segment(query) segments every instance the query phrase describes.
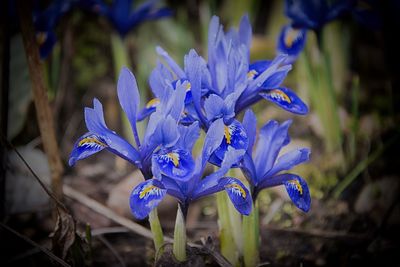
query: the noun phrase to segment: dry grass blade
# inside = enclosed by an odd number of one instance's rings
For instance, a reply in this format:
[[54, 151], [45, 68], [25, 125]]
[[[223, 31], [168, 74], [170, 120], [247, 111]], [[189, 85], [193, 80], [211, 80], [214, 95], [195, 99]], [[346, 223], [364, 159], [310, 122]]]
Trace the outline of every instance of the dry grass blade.
[[69, 249], [75, 241], [75, 231], [76, 231], [74, 219], [64, 205], [51, 190], [47, 188], [47, 187], [39, 177], [33, 170], [26, 161], [16, 148], [1, 135], [1, 142], [4, 143], [14, 151], [37, 181], [45, 191], [54, 201], [56, 205], [57, 217], [57, 221], [52, 242], [53, 240], [53, 251], [64, 259], [67, 255]]
[[37, 248], [62, 266], [68, 267], [72, 267], [70, 265], [60, 258], [58, 257], [49, 250], [44, 247], [43, 247], [32, 240], [19, 233], [6, 225], [0, 222], [0, 226], [22, 239], [33, 246]]

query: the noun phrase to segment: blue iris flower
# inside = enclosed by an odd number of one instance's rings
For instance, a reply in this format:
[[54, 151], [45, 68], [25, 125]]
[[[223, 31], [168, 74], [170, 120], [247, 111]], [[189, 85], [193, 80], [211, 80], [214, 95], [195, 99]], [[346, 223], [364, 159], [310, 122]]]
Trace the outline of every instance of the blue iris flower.
[[[289, 58], [285, 55], [279, 55], [273, 61], [266, 60], [250, 63], [249, 57], [252, 33], [251, 25], [247, 16], [242, 17], [238, 31], [232, 29], [225, 33], [218, 17], [214, 16], [210, 22], [208, 42], [208, 63], [192, 49], [185, 57], [183, 69], [170, 56], [166, 51], [158, 46], [157, 51], [168, 67], [158, 64], [152, 75], [159, 77], [153, 80], [159, 83], [170, 82], [175, 79], [188, 80], [190, 84], [190, 98], [186, 106], [187, 112], [193, 120], [199, 120], [202, 128], [206, 129], [213, 120], [223, 117], [225, 122], [229, 124], [235, 115], [263, 98], [269, 100], [288, 111], [298, 114], [304, 114], [308, 113], [308, 108], [296, 94], [287, 88], [281, 90], [280, 86], [292, 66], [285, 61]], [[205, 100], [212, 95], [216, 95], [211, 98], [222, 105], [212, 110], [205, 107]], [[157, 100], [151, 100], [147, 108], [142, 112], [143, 116], [150, 114], [157, 104]], [[159, 93], [154, 90], [152, 84], [150, 84], [155, 97]], [[214, 108], [215, 105], [206, 105]]]
[[256, 139], [256, 118], [254, 114], [251, 110], [247, 110], [243, 120], [243, 124], [248, 134], [249, 142], [248, 148], [241, 162], [240, 167], [248, 180], [252, 188], [252, 196], [255, 201], [258, 194], [262, 189], [280, 185], [284, 185], [291, 200], [298, 208], [306, 212], [310, 209], [311, 201], [310, 194], [307, 184], [303, 178], [295, 174], [281, 172], [289, 170], [295, 166], [309, 160], [310, 150], [307, 148], [295, 149], [284, 154], [278, 157], [280, 150], [290, 142], [290, 138], [288, 134], [288, 129], [291, 123], [291, 119], [280, 124], [276, 120], [271, 120], [260, 129], [258, 140], [254, 153], [252, 150]]
[[241, 150], [247, 150], [247, 136], [241, 123], [235, 119], [236, 115], [249, 106], [262, 99], [266, 99], [276, 104], [287, 111], [298, 114], [304, 114], [308, 113], [308, 108], [296, 94], [288, 88], [280, 86], [291, 68], [290, 64], [285, 63], [288, 57], [281, 54], [271, 61], [264, 60], [250, 63], [250, 48], [252, 33], [251, 27], [248, 17], [244, 16], [240, 23], [239, 30], [232, 29], [225, 33], [218, 17], [214, 16], [210, 23], [208, 41], [208, 63], [192, 49], [184, 58], [184, 68], [180, 67], [169, 55], [166, 51], [158, 47], [157, 52], [166, 64], [158, 63], [150, 78], [150, 86], [156, 98], [152, 99], [140, 113], [141, 119], [154, 111], [158, 104], [160, 89], [165, 90], [165, 84], [170, 84], [177, 81], [188, 81], [184, 114], [181, 123], [188, 124], [198, 120], [201, 127], [206, 131], [215, 120], [222, 119], [225, 125], [223, 129], [224, 137], [219, 148], [211, 158], [211, 162], [219, 166], [224, 158], [224, 153], [230, 148]]
[[94, 10], [108, 19], [118, 33], [123, 37], [127, 35], [130, 31], [142, 22], [150, 20], [154, 20], [172, 15], [171, 9], [166, 8], [160, 8], [156, 7], [158, 0], [150, 0], [146, 1], [139, 6], [134, 10], [132, 10], [134, 0], [114, 0], [110, 7], [107, 3], [106, 5], [103, 0], [95, 0], [96, 4]]
[[36, 33], [36, 39], [39, 46], [40, 57], [43, 59], [47, 58], [54, 46], [57, 40], [54, 30], [55, 27], [62, 16], [69, 11], [70, 11], [73, 5], [73, 1], [57, 0], [49, 5], [46, 9], [42, 10], [36, 9], [33, 13], [33, 17], [34, 25]]
[[[188, 180], [178, 180], [172, 175], [166, 175], [159, 169], [160, 165], [154, 164], [152, 169], [155, 178], [143, 182], [133, 189], [130, 198], [130, 206], [133, 213], [136, 218], [141, 219], [145, 218], [162, 200], [167, 193], [178, 200], [185, 214], [190, 203], [202, 197], [213, 194], [217, 192], [225, 190], [236, 208], [242, 214], [249, 215], [252, 207], [252, 199], [248, 190], [240, 180], [230, 177], [223, 177], [233, 164], [237, 163], [239, 159], [245, 151], [241, 150], [229, 149], [225, 155], [220, 168], [206, 177], [202, 178], [207, 162], [209, 158], [219, 146], [223, 138], [222, 132], [224, 127], [223, 119], [218, 119], [211, 124], [205, 138], [201, 156], [197, 159], [195, 170]], [[189, 126], [180, 125], [179, 130], [181, 134], [178, 142], [190, 150], [199, 135], [199, 124], [196, 122]]]
[[285, 13], [287, 17], [291, 19], [291, 23], [282, 28], [277, 44], [277, 53], [286, 54], [289, 56], [287, 63], [293, 63], [305, 46], [306, 36], [307, 30], [314, 30], [317, 34], [318, 41], [320, 38], [320, 32], [325, 24], [345, 14], [352, 14], [356, 20], [370, 28], [376, 29], [380, 27], [381, 23], [381, 19], [374, 9], [376, 2], [372, 0], [337, 0], [333, 1], [323, 0], [285, 0]]
[[165, 90], [163, 95], [160, 98], [160, 104], [155, 112], [150, 117], [143, 139], [143, 143], [140, 142], [136, 126], [139, 103], [140, 98], [135, 77], [127, 68], [123, 68], [119, 78], [117, 88], [119, 101], [121, 106], [130, 122], [136, 146], [134, 146], [108, 128], [104, 120], [103, 109], [101, 103], [95, 98], [93, 108], [85, 108], [85, 120], [88, 132], [79, 138], [75, 144], [70, 156], [69, 163], [70, 167], [78, 161], [105, 149], [125, 159], [138, 167], [141, 171], [146, 180], [152, 177], [152, 165], [157, 165], [160, 173], [171, 176], [178, 180], [184, 180], [191, 176], [194, 169], [194, 162], [190, 154], [185, 146], [178, 142], [181, 138], [178, 129], [178, 123], [184, 107], [184, 101], [186, 90], [186, 83], [177, 83], [175, 90]]
[[286, 63], [290, 64], [296, 61], [298, 56], [305, 46], [307, 33], [307, 29], [303, 28], [296, 28], [289, 24], [290, 25], [285, 25], [282, 29], [278, 39], [277, 46], [277, 52], [280, 54], [287, 54], [288, 56]]
[[292, 20], [292, 25], [297, 28], [305, 28], [312, 29], [317, 31], [323, 27], [327, 23], [333, 20], [347, 12], [350, 11], [357, 1], [353, 0], [337, 0], [333, 1], [323, 0], [285, 0], [285, 12], [286, 16]]
[[39, 46], [40, 57], [44, 59], [48, 57], [57, 41], [57, 38], [54, 30], [57, 25], [62, 17], [76, 7], [80, 8], [84, 10], [93, 10], [97, 0], [56, 0], [51, 2], [51, 3], [46, 9], [42, 10], [37, 5], [33, 12], [33, 18], [37, 42]]

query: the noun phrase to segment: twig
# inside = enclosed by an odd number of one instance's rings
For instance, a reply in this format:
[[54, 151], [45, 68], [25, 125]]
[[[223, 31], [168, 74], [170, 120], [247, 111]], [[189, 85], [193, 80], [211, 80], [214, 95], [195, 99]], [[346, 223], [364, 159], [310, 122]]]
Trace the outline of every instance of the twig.
[[[63, 185], [63, 189], [64, 195], [82, 204], [103, 216], [125, 227], [131, 231], [136, 233], [144, 237], [151, 239], [153, 238], [151, 231], [145, 227], [130, 220], [126, 218], [121, 216], [102, 204], [97, 201], [93, 199], [88, 197], [80, 192], [67, 185]], [[201, 245], [190, 242], [187, 243], [192, 247], [201, 248]], [[164, 240], [166, 242], [172, 243], [173, 239], [165, 235]]]
[[50, 251], [47, 248], [43, 247], [34, 241], [28, 238], [9, 227], [1, 222], [0, 221], [0, 226], [17, 236], [22, 239], [26, 242], [35, 247], [39, 249], [48, 256], [54, 260], [62, 266], [68, 267], [72, 267], [70, 265], [60, 258], [55, 255]]
[[58, 208], [60, 208], [66, 212], [69, 213], [65, 206], [46, 185], [33, 170], [26, 161], [16, 148], [8, 141], [6, 139], [3, 135], [0, 134], [0, 143], [4, 144], [4, 147], [8, 147], [14, 151], [28, 169], [33, 176], [49, 196], [49, 197], [53, 199]]
[[107, 239], [100, 235], [96, 237], [111, 251], [111, 252], [114, 256], [119, 262], [122, 267], [126, 267], [126, 265], [123, 260], [119, 254], [110, 243]]
[[54, 128], [54, 124], [52, 115], [48, 100], [44, 79], [42, 64], [39, 57], [39, 52], [37, 44], [35, 40], [30, 3], [23, 0], [17, 0], [17, 8], [19, 15], [19, 21], [28, 63], [30, 76], [32, 83], [32, 88], [37, 118], [44, 148], [47, 155], [51, 174], [51, 184], [54, 194], [60, 199], [62, 196], [62, 182], [61, 178], [63, 171], [63, 166], [61, 161]]
[[[88, 207], [94, 211], [115, 222], [140, 235], [147, 238], [152, 239], [153, 237], [152, 233], [147, 228], [136, 223], [126, 218], [121, 216], [107, 207], [93, 199], [88, 197], [85, 195], [65, 184], [63, 187], [64, 194], [68, 197]], [[174, 240], [167, 237], [164, 239], [168, 242], [172, 242]]]

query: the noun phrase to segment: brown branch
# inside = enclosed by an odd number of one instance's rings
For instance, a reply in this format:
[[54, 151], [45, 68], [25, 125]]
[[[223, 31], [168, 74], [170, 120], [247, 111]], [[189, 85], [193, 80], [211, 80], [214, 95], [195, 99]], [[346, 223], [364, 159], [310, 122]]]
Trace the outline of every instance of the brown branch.
[[52, 115], [48, 100], [46, 87], [44, 79], [42, 62], [40, 60], [38, 46], [35, 39], [34, 30], [32, 21], [31, 2], [29, 1], [17, 0], [17, 8], [19, 15], [20, 26], [27, 58], [30, 76], [32, 83], [32, 88], [38, 123], [44, 149], [47, 155], [51, 174], [51, 182], [52, 190], [58, 198], [62, 198], [62, 181], [61, 177], [63, 172], [63, 167], [60, 156], [54, 128], [54, 124]]

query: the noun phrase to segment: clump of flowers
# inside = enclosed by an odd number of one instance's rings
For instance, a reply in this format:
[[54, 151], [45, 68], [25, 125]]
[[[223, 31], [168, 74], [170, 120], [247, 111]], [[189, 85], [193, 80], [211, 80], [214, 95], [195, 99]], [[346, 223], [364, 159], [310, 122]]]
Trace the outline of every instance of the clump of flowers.
[[[280, 124], [272, 119], [260, 130], [257, 148], [252, 152], [257, 133], [255, 116], [249, 107], [260, 100], [265, 99], [292, 113], [303, 115], [308, 112], [308, 107], [293, 91], [281, 85], [291, 68], [287, 55], [281, 54], [274, 59], [250, 62], [250, 50], [252, 31], [248, 16], [243, 16], [239, 29], [224, 32], [218, 17], [213, 17], [210, 23], [207, 61], [191, 49], [184, 59], [184, 67], [180, 67], [161, 46], [157, 48], [157, 52], [166, 65], [158, 62], [148, 81], [155, 97], [140, 110], [139, 95], [134, 75], [126, 68], [122, 70], [118, 83], [118, 95], [120, 103], [130, 122], [135, 142], [134, 146], [107, 128], [104, 120], [102, 106], [98, 100], [94, 100], [94, 108], [85, 108], [85, 118], [88, 131], [76, 143], [70, 158], [70, 165], [104, 149], [108, 150], [129, 161], [140, 169], [146, 180], [133, 189], [130, 199], [130, 206], [135, 217], [142, 220], [153, 211], [167, 194], [177, 198], [179, 205], [175, 229], [174, 252], [176, 258], [183, 262], [186, 258], [186, 236], [184, 223], [190, 202], [224, 190], [238, 212], [246, 217], [253, 217], [257, 195], [262, 189], [283, 184], [294, 204], [303, 211], [308, 211], [310, 207], [310, 194], [305, 180], [297, 175], [283, 172], [308, 160], [310, 152], [307, 148], [297, 149], [278, 157], [281, 148], [289, 143], [288, 128], [292, 121], [287, 121]], [[200, 129], [206, 133], [200, 156], [195, 160], [192, 155], [193, 146], [199, 137]], [[240, 168], [246, 177], [250, 188], [237, 178], [226, 175], [231, 168]], [[149, 117], [147, 127], [143, 138], [139, 137], [136, 128], [137, 121]], [[204, 171], [208, 162], [219, 167], [212, 173], [204, 177]], [[237, 115], [246, 110], [242, 123], [237, 119]], [[251, 261], [246, 260], [250, 255], [244, 255], [246, 265], [252, 265]], [[258, 228], [258, 223], [253, 219], [253, 226]], [[252, 226], [248, 223], [244, 220], [248, 228]], [[257, 257], [252, 262], [257, 263]]]

